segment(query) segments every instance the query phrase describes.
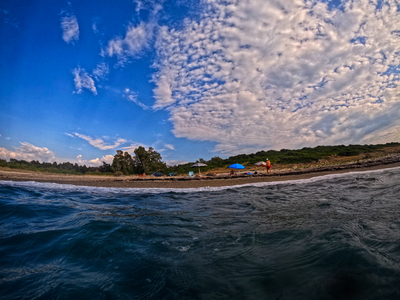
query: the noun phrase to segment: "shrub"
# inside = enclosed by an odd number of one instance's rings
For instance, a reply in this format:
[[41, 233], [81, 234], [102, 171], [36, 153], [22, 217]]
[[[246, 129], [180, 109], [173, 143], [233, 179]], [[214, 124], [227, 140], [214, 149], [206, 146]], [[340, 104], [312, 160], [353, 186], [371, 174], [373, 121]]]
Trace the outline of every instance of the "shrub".
[[119, 176], [123, 176], [124, 175], [122, 171], [119, 171], [115, 172], [114, 176], [119, 177]]

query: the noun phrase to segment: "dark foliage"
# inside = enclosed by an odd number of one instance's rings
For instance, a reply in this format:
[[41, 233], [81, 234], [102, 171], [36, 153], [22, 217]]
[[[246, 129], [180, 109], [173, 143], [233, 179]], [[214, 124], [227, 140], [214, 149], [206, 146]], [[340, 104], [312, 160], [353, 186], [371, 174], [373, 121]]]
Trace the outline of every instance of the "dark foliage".
[[[118, 150], [111, 165], [104, 162], [102, 166], [98, 167], [88, 167], [84, 165], [73, 164], [69, 162], [57, 163], [41, 162], [33, 160], [29, 162], [24, 160], [19, 160], [11, 158], [9, 162], [0, 158], [0, 167], [6, 167], [14, 169], [21, 169], [45, 172], [69, 174], [113, 174], [116, 172], [121, 172], [126, 175], [133, 174], [141, 174], [144, 172], [150, 174], [154, 172], [186, 174], [190, 171], [197, 171], [197, 168], [191, 167], [195, 162], [169, 167], [163, 162], [161, 155], [152, 148], [146, 149], [142, 147], [138, 147], [135, 151], [133, 158], [129, 153]], [[305, 163], [317, 162], [318, 160], [333, 156], [342, 157], [359, 155], [379, 151], [384, 148], [400, 146], [400, 143], [386, 143], [388, 144], [368, 145], [353, 145], [319, 146], [312, 148], [306, 147], [298, 150], [282, 149], [279, 151], [273, 150], [261, 151], [251, 154], [241, 154], [223, 159], [217, 156], [206, 161], [201, 158], [196, 162], [206, 163], [207, 167], [201, 167], [201, 172], [206, 172], [211, 169], [218, 168], [226, 168], [231, 164], [236, 163], [245, 164], [251, 166], [255, 163], [261, 161], [265, 161], [268, 157], [272, 164], [282, 164]]]
[[23, 160], [11, 159], [8, 163], [5, 159], [0, 159], [0, 167], [6, 167], [14, 169], [21, 169], [35, 171], [55, 173], [70, 174], [84, 174], [90, 172], [99, 172], [99, 167], [88, 167], [84, 165], [73, 164], [69, 162], [58, 163], [56, 162], [51, 163], [47, 162], [39, 163], [41, 162], [33, 160], [30, 162]]
[[[273, 164], [277, 164], [310, 163], [319, 161], [321, 159], [334, 156], [343, 157], [369, 153], [377, 151], [387, 147], [391, 147], [400, 146], [400, 143], [386, 143], [388, 144], [368, 145], [354, 145], [318, 146], [313, 148], [305, 147], [301, 149], [293, 150], [288, 149], [261, 151], [251, 154], [242, 154], [223, 159], [218, 157], [214, 157], [208, 161], [201, 161], [207, 165], [207, 167], [202, 167], [200, 171], [205, 172], [211, 169], [218, 168], [225, 168], [234, 163], [246, 164], [251, 166], [260, 161], [265, 161], [267, 157]], [[182, 174], [195, 170], [191, 166], [196, 162], [191, 162], [189, 163], [168, 168], [170, 172], [174, 172]]]

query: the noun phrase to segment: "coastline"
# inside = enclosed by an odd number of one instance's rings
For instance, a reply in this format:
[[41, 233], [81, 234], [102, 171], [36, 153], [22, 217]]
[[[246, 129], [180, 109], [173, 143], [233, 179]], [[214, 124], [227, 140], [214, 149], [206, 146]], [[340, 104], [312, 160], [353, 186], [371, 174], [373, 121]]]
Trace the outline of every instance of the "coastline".
[[226, 174], [210, 177], [199, 177], [192, 178], [179, 176], [175, 177], [165, 177], [161, 178], [149, 176], [145, 178], [134, 176], [124, 176], [118, 177], [95, 175], [71, 175], [48, 173], [37, 172], [21, 170], [10, 170], [0, 169], [0, 181], [27, 181], [42, 182], [62, 184], [69, 184], [79, 186], [126, 188], [190, 188], [231, 186], [263, 182], [275, 182], [306, 179], [325, 175], [377, 170], [389, 168], [400, 167], [400, 154], [394, 154], [382, 158], [366, 160], [350, 163], [335, 165], [322, 166], [309, 168], [286, 170], [276, 170], [271, 174], [249, 175], [240, 175], [231, 177]]

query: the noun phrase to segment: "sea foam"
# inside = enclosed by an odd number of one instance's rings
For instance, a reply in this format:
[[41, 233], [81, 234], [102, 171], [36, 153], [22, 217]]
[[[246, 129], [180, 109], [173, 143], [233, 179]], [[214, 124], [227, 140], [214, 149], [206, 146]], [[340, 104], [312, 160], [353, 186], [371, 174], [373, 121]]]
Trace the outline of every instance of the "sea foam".
[[318, 176], [306, 179], [302, 179], [266, 182], [249, 183], [236, 185], [213, 187], [208, 186], [195, 188], [126, 188], [104, 187], [78, 186], [80, 185], [50, 183], [30, 181], [0, 181], [0, 186], [9, 186], [24, 187], [32, 189], [41, 189], [60, 190], [93, 193], [105, 193], [142, 194], [158, 194], [174, 192], [175, 193], [211, 192], [248, 187], [260, 187], [291, 184], [292, 185], [312, 183], [337, 178], [354, 178], [354, 176], [368, 176], [368, 174], [376, 174], [393, 171], [400, 170], [400, 167], [396, 167], [392, 168], [363, 171], [358, 171]]

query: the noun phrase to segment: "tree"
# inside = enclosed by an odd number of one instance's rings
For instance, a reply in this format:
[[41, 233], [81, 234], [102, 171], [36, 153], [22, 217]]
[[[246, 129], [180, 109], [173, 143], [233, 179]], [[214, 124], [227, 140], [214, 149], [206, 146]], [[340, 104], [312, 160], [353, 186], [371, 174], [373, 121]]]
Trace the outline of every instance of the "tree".
[[65, 162], [59, 165], [62, 170], [67, 170], [69, 171], [74, 169], [74, 165], [72, 163], [68, 162]]
[[149, 154], [144, 147], [140, 146], [139, 147], [134, 150], [134, 151], [136, 158], [135, 160], [136, 166], [141, 174], [143, 172], [148, 173], [148, 168], [150, 161], [150, 156]]
[[112, 165], [115, 171], [121, 171], [126, 175], [133, 174], [134, 172], [134, 161], [131, 155], [127, 152], [123, 153], [123, 151], [117, 149], [117, 153], [114, 157]]
[[162, 163], [162, 158], [160, 154], [157, 152], [151, 147], [146, 151], [145, 147], [139, 146], [139, 147], [135, 149], [134, 154], [135, 152], [135, 160], [136, 168], [139, 173], [145, 172], [146, 173], [150, 173], [156, 171], [163, 171], [166, 169], [166, 165], [163, 161]]
[[161, 153], [156, 152], [151, 146], [148, 151], [150, 159], [150, 163], [149, 170], [150, 172], [161, 171], [165, 171], [167, 168], [166, 163], [162, 162], [162, 158], [160, 154]]
[[123, 156], [122, 170], [125, 175], [132, 174], [133, 174], [134, 168], [134, 162], [131, 155], [127, 152], [125, 152]]
[[100, 170], [98, 171], [104, 173], [113, 172], [111, 173], [115, 172], [114, 166], [113, 168], [110, 164], [107, 164], [107, 163], [103, 161], [103, 165], [98, 168]]
[[218, 167], [220, 167], [224, 165], [225, 163], [224, 159], [221, 158], [217, 156], [212, 158], [208, 161], [208, 163], [207, 164], [211, 166]]
[[117, 154], [115, 155], [113, 160], [112, 167], [113, 167], [115, 171], [122, 171], [123, 155], [123, 151], [119, 150], [117, 150]]
[[215, 157], [214, 157], [210, 159], [210, 163], [219, 163], [223, 161], [223, 159], [217, 156]]

